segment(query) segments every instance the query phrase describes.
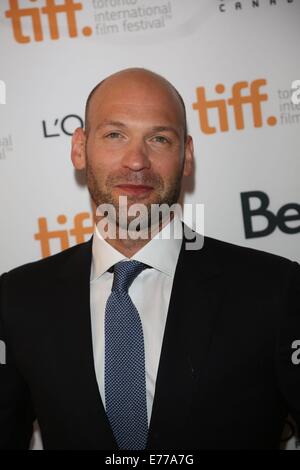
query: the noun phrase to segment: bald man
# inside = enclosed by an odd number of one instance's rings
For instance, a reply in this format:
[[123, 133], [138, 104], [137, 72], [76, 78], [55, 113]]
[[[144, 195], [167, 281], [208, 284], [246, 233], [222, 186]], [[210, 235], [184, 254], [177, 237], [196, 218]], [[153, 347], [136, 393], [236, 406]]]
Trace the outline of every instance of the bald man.
[[[127, 69], [112, 75], [98, 84], [87, 99], [85, 129], [76, 129], [72, 141], [72, 161], [76, 170], [85, 170], [89, 191], [96, 210], [95, 232], [90, 240], [49, 258], [14, 269], [1, 277], [0, 338], [6, 344], [6, 364], [0, 367], [0, 447], [4, 449], [26, 449], [29, 445], [34, 419], [39, 421], [44, 449], [178, 451], [208, 449], [278, 449], [282, 430], [288, 412], [300, 423], [300, 367], [296, 348], [300, 339], [300, 269], [298, 264], [276, 256], [229, 244], [206, 237], [203, 244], [195, 243], [194, 249], [188, 248], [188, 241], [200, 238], [181, 221], [178, 209], [182, 180], [193, 173], [193, 142], [187, 131], [185, 107], [179, 92], [164, 78], [145, 69]], [[136, 206], [142, 214], [135, 225]], [[165, 209], [157, 216], [157, 207]]]

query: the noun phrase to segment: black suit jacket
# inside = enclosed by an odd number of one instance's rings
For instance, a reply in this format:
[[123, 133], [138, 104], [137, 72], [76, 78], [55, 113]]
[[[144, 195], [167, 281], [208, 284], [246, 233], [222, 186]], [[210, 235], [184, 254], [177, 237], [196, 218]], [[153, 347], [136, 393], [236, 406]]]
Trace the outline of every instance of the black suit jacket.
[[[300, 269], [298, 264], [273, 255], [225, 243], [206, 237], [203, 249], [197, 251], [187, 250], [184, 238], [175, 274], [161, 354], [148, 439], [148, 449], [162, 450], [207, 449], [278, 449], [283, 426], [288, 411], [300, 425], [300, 366], [292, 363], [292, 342], [300, 339]], [[45, 449], [117, 449], [98, 390], [93, 359], [90, 312], [90, 291], [89, 286], [92, 244], [90, 240], [51, 257], [19, 267], [3, 275], [1, 279], [1, 338], [5, 340], [7, 348], [7, 364], [0, 366], [0, 447], [6, 449], [27, 449], [32, 433], [32, 422], [37, 416]]]

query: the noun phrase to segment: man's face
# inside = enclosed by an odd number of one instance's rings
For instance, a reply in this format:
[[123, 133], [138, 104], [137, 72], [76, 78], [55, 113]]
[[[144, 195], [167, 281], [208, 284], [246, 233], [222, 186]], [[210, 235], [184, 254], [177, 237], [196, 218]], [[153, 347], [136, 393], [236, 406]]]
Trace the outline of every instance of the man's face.
[[182, 176], [185, 170], [185, 159], [186, 149], [191, 143], [185, 144], [184, 139], [183, 114], [177, 97], [162, 84], [149, 81], [135, 80], [126, 77], [117, 79], [102, 85], [93, 97], [89, 112], [89, 129], [85, 145], [86, 170], [88, 186], [92, 198], [97, 207], [104, 203], [110, 203], [115, 207], [118, 222], [119, 208], [119, 196], [127, 196], [127, 205], [128, 209], [133, 203], [141, 203], [147, 206], [148, 214], [148, 219], [150, 223], [151, 204], [166, 204], [170, 206], [177, 201], [180, 193]]

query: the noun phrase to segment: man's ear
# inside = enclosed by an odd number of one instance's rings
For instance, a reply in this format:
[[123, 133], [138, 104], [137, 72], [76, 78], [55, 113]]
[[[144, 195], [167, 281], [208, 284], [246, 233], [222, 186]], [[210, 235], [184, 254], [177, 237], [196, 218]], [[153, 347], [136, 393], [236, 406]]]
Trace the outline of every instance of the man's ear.
[[71, 160], [75, 168], [75, 169], [80, 170], [84, 169], [86, 165], [86, 161], [85, 146], [86, 136], [84, 130], [81, 128], [77, 128], [74, 132], [72, 138]]
[[189, 176], [192, 174], [194, 167], [194, 150], [193, 141], [192, 137], [188, 135], [187, 140], [185, 144], [185, 157], [183, 175], [185, 176]]

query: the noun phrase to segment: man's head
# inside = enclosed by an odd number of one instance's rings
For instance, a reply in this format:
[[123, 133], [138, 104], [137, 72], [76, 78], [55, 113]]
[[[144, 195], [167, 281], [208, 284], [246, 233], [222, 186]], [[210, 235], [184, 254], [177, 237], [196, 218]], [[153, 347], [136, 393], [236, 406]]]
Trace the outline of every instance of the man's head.
[[193, 146], [191, 137], [187, 135], [186, 117], [184, 104], [178, 92], [166, 79], [148, 70], [135, 68], [123, 70], [112, 75], [98, 84], [89, 95], [86, 106], [85, 130], [76, 129], [72, 141], [72, 160], [76, 169], [86, 169], [87, 179], [89, 190], [96, 207], [104, 203], [112, 203], [119, 214], [119, 196], [127, 196], [127, 207], [134, 203], [144, 203], [150, 212], [151, 204], [166, 204], [170, 206], [178, 201], [180, 193], [182, 176], [191, 174], [193, 163]]
[[85, 131], [87, 135], [90, 127], [89, 114], [91, 102], [98, 89], [103, 85], [105, 81], [116, 76], [123, 76], [128, 73], [132, 75], [134, 73], [135, 75], [139, 74], [141, 75], [145, 74], [150, 77], [155, 78], [165, 84], [172, 92], [179, 102], [183, 113], [182, 117], [183, 119], [182, 123], [184, 127], [184, 137], [185, 143], [187, 138], [187, 127], [186, 110], [184, 102], [181, 96], [175, 87], [168, 81], [163, 77], [155, 73], [145, 69], [139, 68], [133, 68], [129, 69], [126, 69], [104, 79], [96, 85], [90, 93], [87, 99], [85, 109]]

